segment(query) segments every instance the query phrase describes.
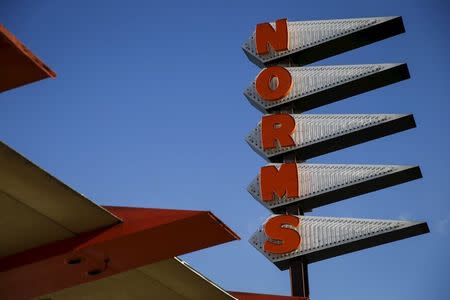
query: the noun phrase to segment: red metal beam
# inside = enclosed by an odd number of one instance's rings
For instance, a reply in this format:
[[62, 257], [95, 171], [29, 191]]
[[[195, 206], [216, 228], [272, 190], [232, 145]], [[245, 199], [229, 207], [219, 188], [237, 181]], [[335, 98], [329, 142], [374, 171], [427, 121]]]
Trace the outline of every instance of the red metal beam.
[[2, 25], [0, 23], [0, 93], [17, 87], [50, 77], [55, 78], [57, 74], [53, 71], [38, 58], [26, 47], [10, 32]]
[[306, 297], [290, 296], [283, 296], [277, 295], [259, 294], [250, 293], [236, 292], [229, 292], [230, 294], [240, 300], [306, 300], [310, 299]]
[[120, 207], [104, 207], [109, 211], [123, 220], [123, 223], [104, 229], [83, 234], [73, 238], [57, 242], [0, 259], [0, 299], [19, 300], [31, 298], [109, 276], [162, 260], [240, 238], [210, 212], [198, 211], [132, 208]]

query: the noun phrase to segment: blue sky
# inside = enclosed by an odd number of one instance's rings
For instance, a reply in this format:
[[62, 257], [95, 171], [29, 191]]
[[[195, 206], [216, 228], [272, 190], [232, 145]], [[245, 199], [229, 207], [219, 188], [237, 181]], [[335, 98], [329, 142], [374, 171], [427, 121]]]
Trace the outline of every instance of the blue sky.
[[418, 128], [316, 158], [310, 162], [330, 163], [419, 164], [424, 175], [423, 179], [316, 209], [312, 215], [347, 217], [424, 220], [428, 221], [432, 233], [316, 263], [310, 266], [311, 299], [431, 299], [448, 295], [450, 239], [449, 112], [448, 90], [450, 5], [444, 1], [129, 1], [24, 1], [2, 0], [0, 4], [0, 21], [59, 74], [57, 80], [47, 80], [0, 94], [0, 136], [2, 140], [57, 177], [99, 204], [147, 207], [211, 210], [240, 235], [243, 240], [182, 256], [193, 266], [226, 289], [269, 293], [290, 294], [288, 272], [281, 272], [248, 244], [247, 239], [270, 213], [247, 194], [246, 187], [265, 162], [245, 144], [244, 137], [262, 116], [250, 105], [241, 93], [259, 71], [247, 60], [240, 47], [257, 23], [286, 17], [290, 20], [304, 20], [399, 15], [403, 16], [407, 33], [321, 61], [317, 65], [407, 62], [411, 73], [411, 79], [311, 111], [317, 113], [414, 113]]

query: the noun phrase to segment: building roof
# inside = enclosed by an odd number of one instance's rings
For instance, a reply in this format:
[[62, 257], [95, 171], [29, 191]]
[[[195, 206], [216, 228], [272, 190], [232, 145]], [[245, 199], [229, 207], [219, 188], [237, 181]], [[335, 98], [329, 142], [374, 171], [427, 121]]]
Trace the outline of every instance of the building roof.
[[[120, 219], [55, 178], [0, 141], [0, 215], [2, 222], [0, 229], [0, 240], [2, 244], [0, 251], [0, 257], [7, 256], [56, 241], [75, 237], [79, 234], [114, 225], [120, 223]], [[21, 239], [16, 238], [20, 232]]]
[[36, 300], [77, 300], [81, 299], [88, 300], [121, 300], [125, 299], [134, 300], [161, 299], [181, 300], [194, 299], [222, 300], [237, 299], [193, 269], [183, 261], [177, 258], [172, 258], [152, 264], [144, 266], [125, 272], [101, 279], [72, 287], [36, 298]]
[[0, 298], [13, 300], [28, 299], [128, 271], [194, 251], [238, 239], [236, 234], [209, 211], [200, 211], [120, 207], [101, 207], [70, 188], [27, 160], [4, 143], [0, 143], [0, 217], [2, 224], [0, 231], [0, 242], [2, 249], [0, 256]]
[[306, 300], [307, 298], [301, 297], [235, 292], [228, 292], [223, 289], [207, 278], [195, 270], [185, 262], [177, 257], [162, 261], [108, 277], [37, 297], [33, 300], [77, 300], [81, 299], [88, 300], [146, 300], [150, 297], [155, 299], [188, 300], [206, 299], [211, 300]]
[[247, 293], [241, 292], [230, 292], [230, 294], [240, 300], [305, 300], [309, 299], [305, 297], [291, 296], [273, 295], [265, 294]]
[[26, 47], [10, 32], [2, 25], [0, 23], [0, 64], [1, 68], [0, 75], [0, 93], [17, 87], [50, 77], [55, 79], [56, 73], [52, 70], [36, 56]]

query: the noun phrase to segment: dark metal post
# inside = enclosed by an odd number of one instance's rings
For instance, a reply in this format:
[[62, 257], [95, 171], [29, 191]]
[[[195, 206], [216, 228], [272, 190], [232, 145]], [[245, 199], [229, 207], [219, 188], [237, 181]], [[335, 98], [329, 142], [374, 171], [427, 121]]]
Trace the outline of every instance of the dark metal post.
[[[290, 273], [291, 289], [292, 296], [296, 296], [309, 297], [309, 287], [308, 270], [308, 266], [307, 262], [306, 262], [301, 259], [297, 259], [299, 260], [294, 260], [291, 264], [289, 269]], [[292, 207], [291, 208], [287, 207], [286, 210], [286, 214], [297, 215], [304, 215], [304, 211], [300, 208]]]
[[[290, 274], [291, 292], [292, 296], [309, 297], [309, 289], [308, 268], [308, 264], [300, 258], [292, 261], [289, 270]], [[285, 212], [286, 214], [295, 215], [304, 215], [304, 210], [298, 207], [291, 207], [287, 206]], [[284, 163], [288, 163], [292, 162], [296, 163], [305, 162], [298, 160], [295, 154], [291, 155], [285, 155], [283, 159]], [[291, 58], [289, 57], [287, 61], [283, 62], [289, 67], [300, 66], [294, 63], [293, 63]], [[295, 113], [293, 105], [284, 113]]]
[[289, 270], [290, 271], [291, 291], [292, 296], [296, 296], [309, 297], [309, 289], [308, 270], [308, 266], [306, 262], [300, 260], [292, 263]]

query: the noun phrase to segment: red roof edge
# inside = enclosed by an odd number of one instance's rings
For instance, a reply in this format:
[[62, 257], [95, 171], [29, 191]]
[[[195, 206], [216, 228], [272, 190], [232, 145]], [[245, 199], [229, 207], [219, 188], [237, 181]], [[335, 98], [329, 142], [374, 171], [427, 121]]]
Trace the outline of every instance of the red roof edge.
[[310, 299], [308, 297], [288, 296], [264, 294], [246, 293], [242, 292], [228, 291], [231, 295], [240, 300], [306, 300]]
[[34, 54], [10, 32], [0, 23], [0, 68], [3, 69], [0, 79], [0, 92], [8, 90], [43, 79], [50, 77], [55, 79], [56, 73]]
[[123, 220], [124, 222], [104, 229], [86, 233], [72, 238], [56, 242], [7, 257], [0, 258], [0, 299], [18, 300], [34, 298], [41, 295], [84, 283], [96, 280], [152, 263], [223, 243], [240, 238], [208, 211], [198, 211], [117, 207], [107, 206], [106, 209]]

